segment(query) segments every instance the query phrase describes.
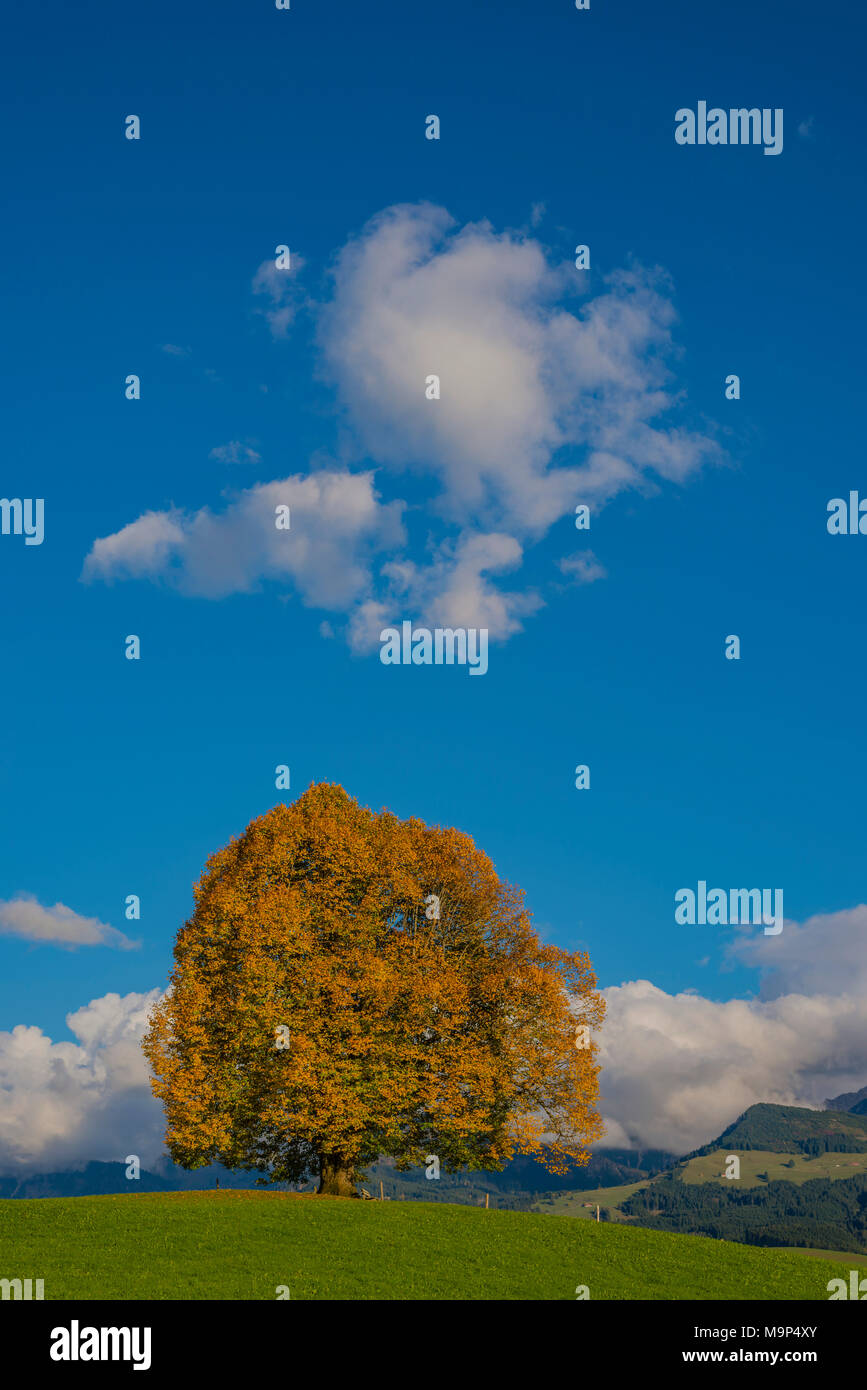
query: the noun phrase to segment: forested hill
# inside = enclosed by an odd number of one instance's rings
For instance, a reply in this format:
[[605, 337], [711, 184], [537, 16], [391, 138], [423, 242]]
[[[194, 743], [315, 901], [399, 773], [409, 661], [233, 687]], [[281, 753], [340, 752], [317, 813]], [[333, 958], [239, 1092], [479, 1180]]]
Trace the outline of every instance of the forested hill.
[[722, 1148], [737, 1150], [759, 1149], [774, 1152], [801, 1153], [838, 1152], [867, 1152], [867, 1115], [855, 1112], [819, 1110], [763, 1103], [750, 1107], [716, 1139], [687, 1157], [697, 1157]]
[[[867, 1154], [867, 1116], [851, 1111], [833, 1111], [767, 1104], [753, 1105], [712, 1142], [677, 1163], [670, 1172], [628, 1192], [611, 1216], [658, 1230], [709, 1235], [715, 1238], [766, 1246], [793, 1246], [867, 1253], [867, 1175], [864, 1158], [853, 1156]], [[727, 1154], [741, 1155], [740, 1170], [727, 1175], [724, 1170]]]

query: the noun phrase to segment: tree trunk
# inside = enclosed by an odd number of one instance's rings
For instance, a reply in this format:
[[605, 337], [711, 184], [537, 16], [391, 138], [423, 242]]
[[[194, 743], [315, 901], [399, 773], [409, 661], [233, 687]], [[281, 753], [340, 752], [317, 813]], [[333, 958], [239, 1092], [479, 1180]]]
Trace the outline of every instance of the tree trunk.
[[318, 1194], [345, 1197], [357, 1197], [354, 1169], [342, 1155], [320, 1155], [320, 1180]]

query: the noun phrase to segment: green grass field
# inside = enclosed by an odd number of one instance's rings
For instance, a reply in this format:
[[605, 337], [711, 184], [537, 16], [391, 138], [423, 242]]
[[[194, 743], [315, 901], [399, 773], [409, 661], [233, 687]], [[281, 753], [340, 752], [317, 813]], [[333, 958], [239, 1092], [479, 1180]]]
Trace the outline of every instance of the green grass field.
[[596, 1204], [608, 1211], [612, 1220], [628, 1220], [619, 1212], [619, 1205], [647, 1185], [647, 1181], [590, 1190], [568, 1190], [555, 1194], [550, 1198], [540, 1199], [534, 1206], [535, 1211], [592, 1220], [596, 1220]]
[[289, 1286], [291, 1299], [572, 1300], [578, 1285], [589, 1286], [590, 1299], [826, 1299], [828, 1279], [846, 1276], [848, 1256], [837, 1264], [796, 1253], [753, 1248], [701, 1237], [653, 1232], [629, 1226], [579, 1221], [565, 1217], [478, 1209], [446, 1204], [363, 1202], [262, 1192], [232, 1191], [0, 1201], [0, 1278], [44, 1278], [45, 1299], [276, 1299], [278, 1286]]
[[[743, 1187], [762, 1186], [757, 1174], [766, 1172], [770, 1180], [784, 1180], [799, 1184], [814, 1179], [838, 1179], [851, 1178], [867, 1172], [867, 1153], [824, 1153], [812, 1159], [804, 1155], [757, 1150], [740, 1151], [719, 1149], [701, 1157], [690, 1160], [682, 1171], [682, 1180], [687, 1183], [716, 1181]], [[726, 1157], [729, 1152], [737, 1153], [740, 1160], [740, 1176], [738, 1180], [723, 1178]], [[784, 1166], [791, 1161], [792, 1167]]]

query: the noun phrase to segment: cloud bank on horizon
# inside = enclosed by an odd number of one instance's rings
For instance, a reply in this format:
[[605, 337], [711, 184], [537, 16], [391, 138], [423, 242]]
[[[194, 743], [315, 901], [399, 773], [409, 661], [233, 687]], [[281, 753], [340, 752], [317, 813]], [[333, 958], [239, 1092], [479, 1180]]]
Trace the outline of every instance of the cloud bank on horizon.
[[[683, 1154], [711, 1140], [751, 1104], [766, 1102], [821, 1108], [824, 1097], [867, 1085], [867, 965], [863, 953], [867, 906], [860, 906], [786, 925], [784, 952], [761, 935], [738, 938], [728, 949], [760, 971], [761, 989], [757, 997], [717, 1002], [690, 991], [671, 995], [644, 979], [606, 988], [608, 1013], [600, 1035], [602, 1111], [607, 1127], [603, 1147], [658, 1148]], [[22, 1024], [0, 1035], [0, 1174], [51, 1171], [93, 1160], [118, 1161], [137, 1153], [146, 1167], [164, 1156], [162, 1108], [150, 1093], [147, 1065], [139, 1046], [149, 1011], [162, 993], [158, 988], [146, 994], [105, 995], [66, 1017], [76, 1042], [54, 1042], [38, 1028]]]
[[[95, 540], [82, 568], [84, 581], [143, 580], [166, 584], [184, 595], [215, 599], [275, 583], [310, 606], [346, 617], [346, 639], [357, 652], [372, 649], [382, 628], [409, 614], [429, 624], [488, 628], [492, 639], [506, 640], [545, 602], [540, 592], [501, 583], [500, 575], [518, 570], [529, 547], [580, 502], [597, 509], [628, 488], [648, 495], [663, 483], [680, 484], [723, 453], [710, 433], [667, 421], [682, 413], [683, 395], [673, 383], [675, 311], [666, 274], [634, 267], [609, 274], [598, 293], [589, 294], [588, 271], [552, 265], [540, 241], [525, 232], [496, 232], [487, 221], [459, 227], [444, 208], [425, 203], [387, 208], [339, 251], [330, 279], [331, 294], [318, 303], [299, 289], [300, 258], [286, 272], [264, 262], [252, 282], [274, 337], [286, 337], [301, 310], [313, 316], [317, 356], [314, 372], [333, 387], [339, 422], [345, 429], [342, 463], [232, 492], [219, 510], [207, 503], [192, 511], [147, 509], [114, 534]], [[419, 509], [391, 492], [403, 474], [425, 493], [423, 563], [408, 558], [407, 515]], [[605, 576], [594, 555], [577, 553], [564, 571], [584, 582]], [[234, 463], [254, 452], [233, 442], [213, 454]], [[291, 506], [291, 530], [274, 530], [274, 507]], [[432, 375], [440, 380], [440, 398], [427, 399], [425, 384]]]

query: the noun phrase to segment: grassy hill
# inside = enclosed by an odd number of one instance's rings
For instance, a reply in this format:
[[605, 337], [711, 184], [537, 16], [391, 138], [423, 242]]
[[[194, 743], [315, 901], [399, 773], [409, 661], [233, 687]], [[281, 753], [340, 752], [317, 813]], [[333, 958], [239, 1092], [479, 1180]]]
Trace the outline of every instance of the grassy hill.
[[46, 1299], [275, 1299], [278, 1286], [289, 1286], [291, 1299], [573, 1300], [578, 1285], [588, 1285], [591, 1299], [637, 1299], [826, 1300], [828, 1280], [846, 1276], [847, 1266], [779, 1250], [755, 1249], [701, 1237], [654, 1232], [637, 1227], [432, 1203], [360, 1202], [279, 1193], [235, 1191], [0, 1201], [0, 1277], [44, 1278]]
[[627, 1220], [620, 1210], [620, 1205], [648, 1185], [647, 1180], [640, 1182], [590, 1190], [580, 1190], [549, 1194], [536, 1200], [532, 1209], [539, 1212], [595, 1220], [597, 1203], [609, 1220]]
[[[767, 1181], [783, 1181], [799, 1184], [817, 1179], [842, 1180], [867, 1173], [867, 1152], [841, 1152], [833, 1151], [812, 1156], [804, 1153], [756, 1149], [742, 1151], [720, 1148], [699, 1157], [691, 1159], [678, 1171], [682, 1181], [688, 1184], [721, 1181], [732, 1184], [733, 1188], [763, 1186], [762, 1174], [767, 1174]], [[740, 1177], [736, 1180], [725, 1179], [726, 1157], [731, 1152], [737, 1152], [740, 1159]]]

